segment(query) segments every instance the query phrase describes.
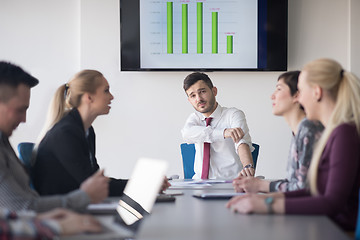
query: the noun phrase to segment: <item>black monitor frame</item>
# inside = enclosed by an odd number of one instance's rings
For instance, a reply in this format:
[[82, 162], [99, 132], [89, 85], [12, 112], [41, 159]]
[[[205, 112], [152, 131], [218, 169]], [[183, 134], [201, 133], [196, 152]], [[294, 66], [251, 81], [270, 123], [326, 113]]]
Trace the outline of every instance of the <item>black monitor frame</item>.
[[120, 47], [121, 71], [287, 71], [288, 27], [288, 0], [258, 0], [258, 68], [207, 68], [203, 69], [197, 68], [140, 68], [140, 31], [139, 0], [120, 0]]

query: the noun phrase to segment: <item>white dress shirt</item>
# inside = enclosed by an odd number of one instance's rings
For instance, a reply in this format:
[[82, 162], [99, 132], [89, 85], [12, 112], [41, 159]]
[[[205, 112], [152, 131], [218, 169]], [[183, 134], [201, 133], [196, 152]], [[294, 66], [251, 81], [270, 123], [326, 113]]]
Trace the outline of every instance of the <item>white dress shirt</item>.
[[[232, 179], [238, 176], [243, 167], [238, 154], [237, 149], [240, 144], [248, 144], [250, 148], [250, 151], [253, 151], [252, 143], [248, 127], [246, 121], [245, 115], [242, 111], [235, 108], [230, 108], [222, 107], [218, 104], [217, 108], [209, 117], [213, 118], [209, 126], [206, 128], [205, 116], [198, 112], [192, 113], [188, 118], [181, 132], [184, 140], [187, 143], [194, 143], [196, 151], [195, 157], [194, 168], [195, 176], [194, 174], [193, 179], [200, 179], [202, 174], [203, 154], [204, 141], [210, 143], [210, 158], [209, 179]], [[244, 131], [244, 136], [236, 145], [231, 138], [224, 139], [224, 130], [228, 128], [238, 128], [239, 127]]]

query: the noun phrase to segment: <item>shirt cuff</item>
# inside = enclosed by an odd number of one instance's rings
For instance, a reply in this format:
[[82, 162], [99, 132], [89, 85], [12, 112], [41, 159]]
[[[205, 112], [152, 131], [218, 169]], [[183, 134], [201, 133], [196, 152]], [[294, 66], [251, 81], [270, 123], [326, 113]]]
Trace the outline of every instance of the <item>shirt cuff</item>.
[[281, 184], [282, 180], [277, 180], [279, 181], [274, 181], [270, 182], [269, 189], [270, 192], [275, 192], [279, 190], [279, 185]]
[[301, 190], [292, 191], [284, 192], [285, 198], [301, 197], [310, 196], [311, 194], [309, 190], [307, 189], [299, 189]]
[[87, 208], [87, 207], [91, 202], [90, 196], [84, 191], [80, 189], [72, 192], [67, 195], [67, 200], [65, 206], [63, 206], [63, 207], [78, 211], [79, 212], [85, 212]]
[[44, 225], [51, 229], [52, 232], [56, 235], [61, 235], [63, 232], [63, 230], [58, 222], [54, 220], [50, 219], [46, 220], [43, 220], [42, 223]]
[[214, 129], [212, 135], [212, 142], [215, 142], [219, 140], [223, 140], [224, 138], [224, 133], [225, 129]]
[[19, 218], [26, 219], [32, 218], [36, 217], [36, 212], [31, 210], [19, 210], [21, 211], [17, 211], [16, 213]]
[[250, 143], [242, 139], [237, 143], [235, 145], [236, 153], [238, 153], [238, 147], [242, 144], [247, 144], [249, 146], [250, 150], [250, 152], [253, 152], [255, 148], [252, 146], [252, 143]]

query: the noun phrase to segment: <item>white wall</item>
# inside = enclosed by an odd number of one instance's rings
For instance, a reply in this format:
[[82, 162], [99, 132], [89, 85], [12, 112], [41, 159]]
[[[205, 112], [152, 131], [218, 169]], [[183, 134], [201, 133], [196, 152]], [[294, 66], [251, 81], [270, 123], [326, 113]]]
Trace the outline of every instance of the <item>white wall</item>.
[[360, 29], [359, 25], [360, 21], [360, 17], [359, 13], [360, 7], [360, 1], [358, 0], [351, 0], [349, 5], [350, 11], [350, 22], [351, 20], [350, 29], [350, 40], [349, 38], [350, 44], [349, 48], [350, 67], [351, 71], [355, 73], [358, 76], [360, 76]]
[[[97, 135], [97, 160], [110, 176], [128, 178], [136, 160], [142, 156], [166, 159], [171, 164], [167, 175], [176, 174], [182, 175], [182, 165], [179, 145], [182, 141], [180, 131], [187, 116], [193, 111], [182, 89], [182, 81], [189, 72], [119, 72], [119, 0], [113, 0], [31, 0], [0, 0], [0, 58], [12, 61], [19, 64], [40, 79], [40, 85], [33, 89], [27, 124], [20, 125], [11, 139], [13, 146], [22, 141], [34, 141], [42, 126], [50, 98], [57, 87], [65, 82], [76, 72], [84, 68], [92, 68], [100, 70], [110, 82], [112, 92], [115, 96], [109, 116], [100, 116], [94, 124]], [[284, 120], [271, 114], [271, 105], [270, 96], [274, 88], [279, 72], [213, 72], [209, 74], [219, 91], [217, 100], [221, 105], [237, 107], [245, 111], [253, 140], [261, 145], [260, 150], [258, 173], [270, 178], [284, 177], [291, 133]], [[289, 0], [289, 70], [300, 69], [307, 61], [320, 57], [332, 57], [341, 62], [346, 70], [351, 66], [359, 66], [359, 60], [351, 56], [351, 49], [359, 46], [351, 41], [350, 29], [360, 19], [355, 17], [350, 20], [350, 12], [360, 12], [350, 8], [350, 3], [357, 0]], [[351, 4], [358, 9], [360, 4]]]
[[80, 32], [79, 1], [52, 1], [34, 0], [30, 1], [12, 0], [0, 0], [0, 59], [13, 62], [22, 66], [39, 79], [41, 83], [32, 90], [31, 104], [27, 116], [27, 123], [20, 125], [18, 129], [14, 134], [12, 138], [15, 147], [19, 141], [34, 141], [43, 123], [48, 102], [56, 88], [61, 83], [66, 82], [69, 77], [79, 69], [80, 63], [79, 54]]

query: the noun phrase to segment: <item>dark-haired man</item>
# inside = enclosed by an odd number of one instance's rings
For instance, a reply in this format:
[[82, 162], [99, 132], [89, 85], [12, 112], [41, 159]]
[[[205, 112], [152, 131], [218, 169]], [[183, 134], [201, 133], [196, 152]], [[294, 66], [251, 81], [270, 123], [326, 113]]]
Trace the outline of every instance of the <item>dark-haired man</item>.
[[185, 142], [195, 144], [196, 152], [194, 167], [194, 179], [212, 179], [216, 178], [227, 179], [232, 179], [236, 177], [240, 174], [244, 176], [253, 176], [255, 172], [251, 152], [253, 149], [250, 135], [245, 116], [243, 112], [235, 108], [228, 108], [220, 106], [216, 101], [217, 89], [212, 83], [207, 74], [196, 72], [189, 75], [185, 78], [183, 87], [188, 97], [188, 99], [196, 111], [189, 116], [182, 130], [182, 135]]
[[76, 190], [66, 195], [61, 195], [49, 197], [40, 197], [37, 192], [31, 189], [29, 185], [29, 177], [16, 155], [8, 139], [20, 123], [26, 121], [26, 112], [29, 106], [30, 94], [30, 89], [38, 84], [38, 80], [16, 65], [6, 62], [0, 61], [0, 197], [0, 207], [15, 211], [29, 209], [41, 212], [49, 210], [58, 207], [62, 207], [82, 211], [86, 209], [87, 205], [91, 202], [99, 202], [108, 196], [108, 178], [104, 177], [101, 171], [96, 173], [82, 184], [79, 190]]

